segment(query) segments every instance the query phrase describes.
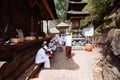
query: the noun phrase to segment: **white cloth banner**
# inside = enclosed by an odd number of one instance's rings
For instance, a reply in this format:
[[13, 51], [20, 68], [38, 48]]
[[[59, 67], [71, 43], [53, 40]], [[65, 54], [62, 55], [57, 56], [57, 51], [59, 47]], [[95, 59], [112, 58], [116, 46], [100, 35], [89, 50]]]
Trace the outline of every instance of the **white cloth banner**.
[[94, 32], [94, 28], [92, 27], [90, 28], [84, 28], [82, 32], [83, 35], [86, 36], [93, 36]]

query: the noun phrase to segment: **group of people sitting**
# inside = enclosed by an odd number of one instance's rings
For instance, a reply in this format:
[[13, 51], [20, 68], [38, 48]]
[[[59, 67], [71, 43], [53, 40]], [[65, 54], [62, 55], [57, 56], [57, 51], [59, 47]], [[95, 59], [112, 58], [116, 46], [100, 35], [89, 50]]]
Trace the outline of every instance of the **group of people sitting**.
[[57, 48], [61, 50], [58, 50], [61, 51], [62, 50], [63, 52], [63, 47], [61, 47], [65, 44], [63, 43], [66, 43], [66, 49], [65, 47], [66, 51], [66, 55], [67, 59], [71, 57], [71, 47], [72, 43], [71, 45], [72, 40], [72, 36], [69, 35], [71, 34], [67, 34], [67, 36], [63, 37], [63, 35], [62, 37], [60, 33], [58, 37], [57, 35], [57, 38], [55, 38], [51, 39], [49, 43], [47, 45], [47, 41], [44, 41], [41, 48], [39, 49], [36, 55], [35, 62], [37, 64], [44, 63], [44, 68], [50, 68], [50, 59], [55, 53], [57, 49]]
[[52, 57], [55, 53], [57, 49], [57, 45], [55, 40], [53, 39], [49, 41], [51, 42], [47, 43], [47, 41], [44, 41], [41, 47], [38, 51], [36, 55], [35, 62], [37, 64], [44, 63], [44, 67], [46, 68], [50, 68], [50, 58], [52, 58]]

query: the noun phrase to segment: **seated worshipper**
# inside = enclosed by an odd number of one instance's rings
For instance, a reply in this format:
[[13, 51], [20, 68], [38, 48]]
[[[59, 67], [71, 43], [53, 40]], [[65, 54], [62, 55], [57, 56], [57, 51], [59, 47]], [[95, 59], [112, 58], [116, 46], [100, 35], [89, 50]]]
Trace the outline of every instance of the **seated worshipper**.
[[43, 42], [44, 48], [45, 50], [51, 54], [52, 54], [52, 50], [50, 48], [49, 49], [47, 45], [47, 41], [45, 41]]
[[44, 68], [50, 68], [50, 61], [49, 57], [46, 53], [45, 49], [43, 48], [44, 46], [43, 44], [42, 46], [38, 51], [35, 58], [35, 63], [37, 64], [44, 63]]
[[58, 36], [56, 34], [56, 36], [52, 38], [53, 42], [57, 49], [57, 42]]
[[48, 45], [50, 49], [54, 52], [56, 52], [56, 48], [57, 48], [54, 40], [52, 39]]
[[53, 39], [53, 43], [56, 51], [57, 51], [57, 43], [55, 39]]
[[49, 47], [48, 49], [47, 42], [48, 41], [44, 41], [43, 43], [43, 47], [45, 50], [47, 55], [48, 54], [50, 57], [51, 59], [52, 57], [53, 52], [52, 51]]

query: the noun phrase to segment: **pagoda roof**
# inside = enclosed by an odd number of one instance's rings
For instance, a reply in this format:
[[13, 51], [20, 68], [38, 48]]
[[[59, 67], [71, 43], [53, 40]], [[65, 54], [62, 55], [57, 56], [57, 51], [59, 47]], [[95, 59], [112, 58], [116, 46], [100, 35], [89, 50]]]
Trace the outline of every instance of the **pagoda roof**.
[[81, 4], [85, 3], [88, 4], [85, 2], [80, 2], [82, 1], [77, 2], [75, 1], [71, 1], [68, 3], [75, 4]]
[[85, 2], [80, 2], [70, 1], [69, 4], [68, 11], [71, 10], [81, 11], [85, 6], [86, 5], [88, 4]]
[[71, 11], [73, 10], [67, 12], [67, 19], [80, 19], [84, 18], [90, 14], [88, 11]]
[[75, 11], [72, 10], [67, 12], [69, 14], [89, 14], [89, 12], [87, 11]]
[[74, 1], [79, 2], [83, 0], [71, 0], [69, 1]]

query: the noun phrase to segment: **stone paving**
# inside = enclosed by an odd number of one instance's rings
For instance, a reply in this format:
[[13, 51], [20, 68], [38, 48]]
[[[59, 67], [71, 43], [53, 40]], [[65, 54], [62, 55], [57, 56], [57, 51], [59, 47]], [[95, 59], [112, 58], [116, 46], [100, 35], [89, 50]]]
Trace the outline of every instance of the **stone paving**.
[[72, 58], [71, 58], [67, 60], [66, 61], [65, 50], [62, 52], [57, 51], [55, 56], [51, 63], [51, 67], [50, 69], [46, 69], [42, 68], [42, 69], [35, 78], [29, 79], [32, 80], [93, 80], [92, 75], [92, 69], [96, 62], [97, 62], [98, 58], [102, 57], [101, 56], [100, 50], [102, 49], [99, 48], [92, 48], [94, 49], [90, 52], [83, 50], [72, 50]]

